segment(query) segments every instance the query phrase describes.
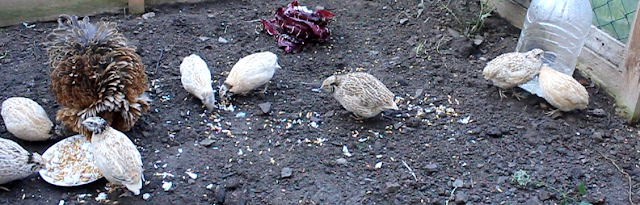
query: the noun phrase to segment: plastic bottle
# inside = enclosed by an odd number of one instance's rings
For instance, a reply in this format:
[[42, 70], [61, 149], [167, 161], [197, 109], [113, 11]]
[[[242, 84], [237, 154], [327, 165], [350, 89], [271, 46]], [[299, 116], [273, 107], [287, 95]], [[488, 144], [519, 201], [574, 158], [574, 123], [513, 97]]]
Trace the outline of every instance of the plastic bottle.
[[[533, 0], [528, 9], [525, 20], [517, 45], [516, 52], [526, 52], [535, 48], [539, 48], [545, 51], [541, 61], [545, 64], [548, 64], [552, 68], [566, 74], [570, 75], [574, 72], [578, 57], [583, 46], [591, 26], [592, 18], [592, 12], [591, 5], [589, 0]], [[536, 76], [533, 80], [519, 86], [530, 93], [542, 96], [538, 84], [538, 79]]]

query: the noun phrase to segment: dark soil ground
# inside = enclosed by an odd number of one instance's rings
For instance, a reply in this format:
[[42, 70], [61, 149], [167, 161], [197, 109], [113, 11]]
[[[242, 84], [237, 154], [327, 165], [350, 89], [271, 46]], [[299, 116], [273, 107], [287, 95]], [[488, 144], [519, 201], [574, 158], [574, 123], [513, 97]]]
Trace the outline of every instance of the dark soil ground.
[[[591, 99], [587, 109], [552, 118], [543, 114], [550, 109], [541, 98], [533, 97], [500, 99], [496, 89], [480, 73], [487, 60], [515, 49], [519, 30], [494, 14], [478, 32], [466, 35], [481, 11], [478, 1], [425, 1], [421, 8], [418, 1], [365, 0], [343, 1], [300, 1], [311, 8], [321, 6], [337, 15], [331, 23], [332, 37], [328, 43], [312, 46], [299, 53], [286, 53], [277, 47], [275, 40], [264, 32], [258, 19], [271, 17], [275, 8], [286, 6], [288, 1], [249, 0], [245, 1], [219, 0], [200, 4], [180, 4], [146, 8], [157, 15], [149, 19], [126, 14], [96, 16], [91, 18], [118, 22], [119, 29], [137, 47], [146, 67], [150, 82], [149, 92], [154, 101], [152, 107], [127, 135], [138, 145], [142, 154], [147, 182], [141, 191], [151, 195], [146, 201], [140, 196], [119, 198], [116, 193], [109, 196], [109, 201], [96, 202], [95, 197], [105, 189], [106, 180], [102, 179], [89, 185], [67, 188], [50, 185], [36, 175], [4, 185], [12, 190], [0, 193], [0, 204], [57, 204], [62, 200], [67, 204], [210, 204], [535, 204], [577, 204], [581, 202], [596, 204], [629, 204], [640, 201], [638, 181], [640, 177], [638, 128], [626, 125], [615, 113], [612, 99], [595, 86], [587, 86]], [[206, 60], [213, 74], [214, 85], [219, 85], [238, 58], [260, 51], [270, 51], [277, 54], [282, 68], [276, 72], [265, 95], [240, 96], [232, 100], [237, 110], [207, 113], [198, 99], [188, 94], [181, 86], [179, 66], [185, 56], [196, 53]], [[19, 24], [0, 30], [0, 72], [0, 101], [13, 96], [22, 96], [34, 99], [44, 107], [52, 119], [58, 107], [48, 87], [49, 79], [44, 38], [58, 23], [38, 21], [32, 29]], [[362, 122], [354, 120], [329, 94], [315, 91], [325, 78], [336, 72], [365, 71], [377, 76], [399, 99], [400, 109]], [[56, 141], [28, 142], [16, 139], [2, 125], [0, 136], [15, 140], [29, 150], [41, 153]], [[269, 113], [263, 113], [257, 104], [271, 102]], [[527, 172], [530, 182], [520, 177], [520, 186], [513, 174]], [[162, 187], [163, 182], [172, 182], [173, 186], [166, 192]], [[185, 171], [197, 173], [197, 179], [190, 179]], [[343, 146], [347, 147], [352, 156], [343, 154]], [[460, 121], [467, 117], [471, 120], [466, 124]]]

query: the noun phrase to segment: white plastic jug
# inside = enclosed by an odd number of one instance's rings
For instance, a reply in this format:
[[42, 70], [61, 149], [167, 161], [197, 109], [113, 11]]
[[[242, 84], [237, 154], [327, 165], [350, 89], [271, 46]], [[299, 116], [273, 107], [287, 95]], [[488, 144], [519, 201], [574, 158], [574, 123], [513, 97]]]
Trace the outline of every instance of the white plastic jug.
[[[545, 51], [542, 60], [543, 64], [548, 64], [552, 68], [568, 75], [572, 75], [575, 69], [578, 57], [583, 46], [591, 26], [592, 18], [592, 12], [591, 5], [589, 0], [533, 0], [530, 5], [527, 12], [522, 30], [516, 48], [516, 52], [526, 52], [535, 48], [539, 48]], [[538, 83], [538, 78], [536, 77], [528, 82], [519, 86], [530, 93], [542, 96]]]

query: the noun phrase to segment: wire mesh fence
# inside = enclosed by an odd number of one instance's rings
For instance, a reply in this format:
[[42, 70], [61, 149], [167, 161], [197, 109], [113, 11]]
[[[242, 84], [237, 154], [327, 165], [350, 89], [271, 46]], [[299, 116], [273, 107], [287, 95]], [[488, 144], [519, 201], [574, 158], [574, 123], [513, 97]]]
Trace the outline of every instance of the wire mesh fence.
[[590, 0], [593, 11], [593, 24], [599, 28], [622, 42], [626, 42], [628, 37], [633, 20], [635, 16], [638, 0]]

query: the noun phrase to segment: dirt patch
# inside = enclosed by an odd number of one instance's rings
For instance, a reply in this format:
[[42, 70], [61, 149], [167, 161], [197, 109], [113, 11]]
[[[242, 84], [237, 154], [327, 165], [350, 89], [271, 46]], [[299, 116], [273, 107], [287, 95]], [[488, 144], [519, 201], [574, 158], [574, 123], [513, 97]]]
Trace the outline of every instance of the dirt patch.
[[[118, 22], [119, 29], [136, 45], [146, 67], [151, 86], [149, 92], [154, 101], [151, 108], [127, 135], [138, 145], [142, 154], [147, 182], [141, 191], [151, 196], [145, 201], [142, 196], [117, 198], [120, 193], [109, 195], [109, 205], [116, 200], [120, 204], [213, 204], [338, 204], [551, 204], [587, 202], [595, 204], [629, 204], [629, 180], [621, 171], [630, 174], [634, 202], [638, 202], [639, 145], [637, 128], [627, 126], [614, 114], [613, 101], [596, 87], [588, 86], [591, 100], [587, 110], [568, 113], [559, 118], [546, 117], [544, 100], [530, 95], [519, 102], [514, 98], [500, 100], [497, 90], [480, 74], [487, 60], [514, 50], [519, 31], [495, 15], [487, 19], [483, 28], [476, 34], [465, 37], [465, 32], [481, 10], [478, 2], [454, 1], [425, 1], [421, 8], [418, 1], [300, 1], [309, 7], [321, 6], [337, 15], [330, 25], [333, 37], [328, 43], [309, 46], [301, 53], [286, 53], [277, 47], [274, 39], [263, 32], [257, 19], [271, 17], [274, 8], [285, 6], [287, 1], [222, 1], [197, 4], [180, 4], [149, 8], [157, 16], [147, 19], [123, 14], [98, 16], [91, 18]], [[217, 86], [239, 58], [260, 51], [270, 51], [278, 54], [281, 67], [269, 85], [267, 94], [234, 97], [235, 112], [219, 111], [207, 114], [198, 99], [188, 94], [180, 85], [179, 65], [185, 56], [197, 52], [209, 65]], [[3, 28], [0, 32], [0, 50], [5, 56], [0, 59], [0, 101], [13, 96], [29, 97], [42, 104], [51, 118], [59, 107], [49, 91], [44, 37], [57, 25], [53, 22], [42, 22], [31, 28], [20, 25]], [[363, 122], [355, 121], [329, 94], [316, 92], [323, 79], [335, 73], [358, 70], [369, 72], [386, 84], [400, 99], [400, 109]], [[96, 204], [95, 196], [104, 191], [105, 179], [84, 186], [68, 188], [51, 186], [35, 174], [30, 178], [5, 185], [12, 191], [0, 193], [0, 202], [4, 204], [55, 204], [62, 200], [69, 204]], [[18, 140], [0, 126], [0, 136], [15, 140], [29, 150], [41, 153], [55, 141], [33, 143]], [[258, 104], [271, 103], [270, 110], [265, 114]], [[526, 173], [531, 181], [520, 175], [520, 186], [512, 175]], [[163, 184], [172, 182], [171, 188], [165, 192]], [[344, 146], [351, 156], [344, 155]], [[197, 173], [194, 180], [188, 173]]]

